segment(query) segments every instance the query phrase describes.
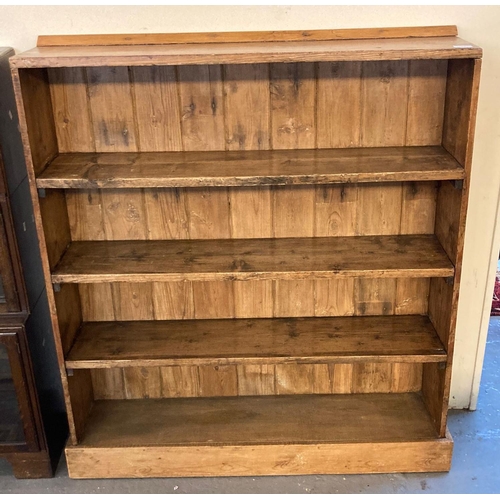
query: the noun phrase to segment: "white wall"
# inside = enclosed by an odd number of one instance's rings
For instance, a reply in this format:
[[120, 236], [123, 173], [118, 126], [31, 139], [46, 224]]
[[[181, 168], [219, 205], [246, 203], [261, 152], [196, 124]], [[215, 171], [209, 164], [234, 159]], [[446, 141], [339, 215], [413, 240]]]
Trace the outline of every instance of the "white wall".
[[498, 255], [500, 232], [494, 238], [500, 179], [500, 7], [424, 6], [387, 6], [383, 7], [361, 6], [153, 6], [146, 7], [53, 6], [0, 6], [0, 46], [12, 46], [18, 51], [34, 47], [38, 34], [123, 33], [308, 29], [457, 24], [462, 37], [484, 48], [484, 57], [477, 126], [469, 215], [467, 227], [462, 287], [459, 309], [451, 405], [455, 407], [469, 407], [473, 385], [477, 389], [486, 332], [494, 269], [490, 264]]

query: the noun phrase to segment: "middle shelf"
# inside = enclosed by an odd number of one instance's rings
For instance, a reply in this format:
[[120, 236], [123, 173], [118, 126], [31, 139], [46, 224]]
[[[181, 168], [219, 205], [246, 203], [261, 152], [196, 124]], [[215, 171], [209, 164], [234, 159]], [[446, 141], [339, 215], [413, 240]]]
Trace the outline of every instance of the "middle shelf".
[[465, 171], [453, 157], [441, 146], [413, 146], [407, 147], [363, 148], [305, 150], [247, 151], [227, 151], [132, 153], [68, 153], [57, 156], [37, 179], [37, 188], [82, 189], [186, 187], [228, 186], [297, 185], [332, 183], [457, 180], [465, 178]]
[[155, 366], [298, 363], [404, 362], [413, 363], [446, 361], [447, 357], [445, 350], [429, 318], [425, 316], [369, 316], [365, 317], [340, 317], [249, 319], [95, 322], [83, 323], [66, 361], [66, 366], [73, 369], [90, 368], [113, 368], [133, 366]]
[[399, 235], [395, 236], [371, 236], [252, 239], [197, 240], [76, 241], [71, 243], [52, 273], [52, 283], [150, 282], [155, 281], [207, 281], [322, 278], [343, 277], [389, 278], [408, 277], [453, 277], [454, 268], [435, 235]]

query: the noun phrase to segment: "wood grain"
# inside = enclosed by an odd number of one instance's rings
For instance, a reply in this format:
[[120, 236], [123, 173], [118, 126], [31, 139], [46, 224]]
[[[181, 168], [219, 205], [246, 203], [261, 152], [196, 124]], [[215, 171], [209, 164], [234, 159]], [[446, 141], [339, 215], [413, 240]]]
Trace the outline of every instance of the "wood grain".
[[389, 146], [401, 146], [405, 144], [405, 128], [407, 116], [408, 98], [408, 61], [387, 61], [385, 62], [371, 62], [363, 64], [362, 97], [360, 144], [366, 147]]
[[355, 318], [316, 318], [240, 320], [176, 321], [141, 321], [84, 323], [66, 361], [67, 368], [104, 368], [134, 366], [205, 365], [311, 362], [309, 363], [336, 362], [347, 363], [356, 361], [369, 362], [438, 362], [446, 360], [446, 354], [428, 318], [421, 316], [393, 316], [384, 318], [365, 317]]
[[[450, 470], [453, 445], [452, 438], [444, 438], [410, 442], [301, 445], [289, 444], [285, 445], [229, 446], [222, 447], [202, 446], [94, 448], [83, 449], [68, 446], [66, 453], [70, 477], [75, 478], [186, 477], [294, 475], [315, 474], [355, 474], [372, 473], [375, 465], [379, 473], [418, 472], [444, 472]], [[204, 457], [203, 463], [199, 459], [200, 455]]]
[[182, 151], [182, 142], [180, 122], [180, 110], [175, 68], [169, 67], [136, 67], [131, 69], [130, 73], [133, 97], [133, 104], [136, 114], [137, 133], [141, 151]]
[[465, 175], [463, 169], [442, 147], [430, 147], [374, 148], [275, 151], [158, 153], [122, 154], [63, 154], [54, 159], [44, 173], [37, 178], [37, 187], [42, 188], [60, 188], [85, 189], [185, 187], [247, 186], [341, 183], [395, 181], [422, 181], [462, 179]]
[[441, 145], [442, 138], [448, 61], [444, 60], [437, 60], [433, 61], [424, 60], [409, 62], [408, 79], [408, 101], [406, 135], [405, 144], [409, 146], [426, 145]]
[[202, 151], [225, 150], [222, 71], [220, 66], [215, 65], [189, 66], [184, 65], [177, 68], [178, 78], [178, 87], [181, 111], [181, 124], [183, 149], [187, 151]]
[[40, 69], [27, 71], [19, 70], [18, 75], [14, 74], [14, 89], [17, 94], [19, 119], [24, 123], [20, 130], [26, 155], [29, 159], [29, 163], [32, 167], [34, 175], [42, 172], [50, 161], [57, 155], [58, 147], [53, 112], [51, 105], [51, 95], [47, 71]]
[[469, 192], [475, 124], [476, 118], [481, 64], [481, 60], [456, 61], [449, 61], [446, 93], [445, 114], [443, 129], [443, 146], [464, 166], [467, 176], [462, 186], [453, 186], [448, 183], [442, 183], [438, 193], [436, 213], [436, 233], [455, 266], [455, 278], [452, 285], [439, 280], [431, 280], [430, 296], [434, 302], [429, 309], [429, 314], [436, 327], [441, 338], [447, 342], [447, 350], [450, 355], [450, 361], [444, 365], [433, 365], [423, 371], [422, 390], [424, 401], [440, 435], [445, 436], [450, 393], [452, 366], [451, 361], [453, 354], [464, 245], [465, 227]]
[[11, 59], [12, 66], [17, 68], [101, 66], [133, 66], [215, 64], [250, 64], [283, 62], [348, 61], [366, 61], [428, 59], [443, 59], [480, 58], [483, 52], [480, 48], [460, 38], [448, 36], [441, 37], [402, 39], [379, 39], [374, 45], [373, 40], [348, 40], [277, 43], [264, 42], [213, 44], [194, 44], [135, 46], [109, 46], [41, 47], [30, 50]]
[[95, 152], [95, 143], [91, 112], [88, 99], [88, 89], [87, 74], [84, 68], [55, 68], [48, 70], [53, 111], [58, 143], [58, 149], [60, 153], [64, 153], [73, 151], [88, 152]]
[[[438, 437], [418, 393], [401, 394], [345, 396], [297, 396], [212, 399], [208, 398], [165, 400], [111, 401], [96, 402], [89, 419], [86, 433], [80, 444], [82, 448], [102, 448], [128, 446], [204, 445], [209, 443], [213, 446], [282, 443], [351, 443], [423, 440]], [[315, 408], [315, 412], [310, 412], [311, 406]]]
[[88, 91], [93, 128], [97, 151], [118, 152], [135, 151], [139, 149], [137, 141], [134, 112], [131, 91], [129, 74], [127, 68], [119, 67], [91, 67], [87, 69]]
[[269, 66], [264, 64], [251, 64], [247, 65], [224, 65], [224, 109], [226, 136], [226, 146], [228, 150], [265, 150], [269, 149], [270, 132], [269, 127]]
[[335, 238], [300, 238], [234, 240], [119, 241], [105, 242], [73, 242], [51, 276], [54, 283], [80, 283], [132, 281], [138, 282], [159, 281], [211, 281], [277, 279], [295, 279], [337, 277], [440, 277], [453, 276], [454, 269], [434, 236], [430, 235], [407, 236]]
[[313, 63], [302, 63], [298, 64], [270, 64], [271, 121], [271, 141], [273, 148], [277, 150], [284, 149], [315, 148], [316, 131], [315, 129], [316, 87], [315, 69]]
[[360, 147], [361, 112], [362, 62], [338, 62], [336, 63], [318, 63], [317, 98], [317, 148], [337, 148]]
[[401, 28], [376, 28], [293, 31], [288, 30], [280, 31], [210, 32], [192, 33], [171, 33], [115, 34], [85, 35], [40, 35], [37, 40], [37, 47], [79, 45], [136, 45], [159, 44], [196, 43], [213, 43], [263, 41], [278, 41], [282, 42], [348, 39], [370, 39], [420, 37], [457, 36], [457, 27], [453, 25], [445, 25], [443, 26], [409, 27]]

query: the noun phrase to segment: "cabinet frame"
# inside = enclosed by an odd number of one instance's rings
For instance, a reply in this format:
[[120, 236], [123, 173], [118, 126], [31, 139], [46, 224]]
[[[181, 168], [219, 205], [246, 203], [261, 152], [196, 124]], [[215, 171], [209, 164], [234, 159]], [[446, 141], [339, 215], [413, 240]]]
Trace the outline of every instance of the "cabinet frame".
[[[236, 43], [229, 43], [230, 35], [220, 35], [219, 44], [201, 43], [196, 35], [188, 42], [145, 45], [126, 44], [122, 37], [102, 38], [42, 38], [38, 48], [16, 57], [11, 60], [27, 163], [38, 228], [46, 282], [51, 306], [53, 325], [66, 400], [71, 434], [67, 452], [70, 473], [71, 477], [105, 477], [181, 475], [210, 475], [322, 473], [419, 471], [448, 470], [450, 466], [452, 442], [446, 428], [446, 421], [452, 361], [454, 336], [460, 279], [463, 242], [469, 185], [473, 138], [482, 50], [456, 37], [456, 31], [436, 27], [420, 33], [415, 39], [412, 29], [375, 34], [369, 30], [351, 40], [346, 33], [332, 33], [314, 36], [309, 41], [276, 43], [270, 34], [255, 35], [257, 41], [247, 41], [243, 38]], [[224, 264], [199, 272], [185, 263], [178, 264], [181, 271], [177, 275], [169, 274], [168, 266], [154, 265], [155, 259], [168, 258], [168, 252], [163, 254], [161, 239], [170, 239], [160, 236], [153, 237], [126, 235], [127, 225], [121, 228], [126, 237], [103, 237], [97, 230], [89, 237], [84, 226], [90, 222], [70, 204], [76, 201], [71, 198], [74, 189], [89, 190], [89, 207], [93, 195], [102, 196], [110, 192], [118, 197], [122, 188], [124, 193], [145, 189], [173, 189], [176, 197], [181, 197], [180, 190], [199, 185], [205, 190], [197, 192], [208, 199], [215, 189], [230, 189], [234, 186], [264, 191], [271, 184], [271, 193], [280, 192], [281, 186], [297, 183], [308, 185], [327, 183], [349, 184], [349, 176], [331, 176], [328, 180], [301, 175], [300, 180], [290, 176], [262, 175], [255, 177], [243, 176], [236, 179], [227, 176], [206, 175], [194, 180], [188, 175], [170, 177], [157, 174], [148, 164], [149, 149], [140, 150], [139, 141], [117, 110], [110, 111], [110, 115], [93, 124], [93, 132], [86, 129], [87, 139], [62, 126], [57, 101], [67, 91], [76, 93], [70, 98], [91, 112], [103, 106], [114, 107], [119, 101], [114, 92], [123, 96], [135, 90], [136, 83], [144, 83], [140, 76], [143, 69], [161, 72], [145, 82], [152, 87], [141, 97], [147, 99], [161, 88], [156, 78], [162, 79], [162, 85], [178, 84], [182, 72], [203, 64], [209, 68], [202, 82], [223, 82], [226, 86], [222, 96], [226, 112], [231, 101], [236, 108], [254, 100], [266, 106], [267, 92], [276, 84], [271, 74], [271, 67], [278, 72], [286, 69], [283, 64], [313, 64], [315, 79], [319, 78], [317, 64], [326, 62], [348, 64], [355, 63], [366, 69], [368, 75], [362, 75], [384, 83], [390, 82], [413, 64], [415, 82], [422, 76], [425, 85], [426, 71], [431, 71], [430, 78], [437, 76], [445, 86], [440, 88], [443, 110], [434, 110], [439, 130], [428, 130], [428, 136], [416, 139], [410, 147], [429, 146], [441, 146], [448, 160], [455, 161], [459, 167], [434, 173], [435, 177], [426, 178], [418, 168], [406, 173], [407, 177], [391, 179], [407, 182], [404, 187], [417, 198], [418, 190], [417, 183], [429, 182], [426, 188], [435, 189], [435, 204], [432, 223], [432, 245], [425, 248], [433, 263], [427, 268], [421, 259], [417, 263], [402, 265], [405, 248], [393, 251], [393, 260], [389, 257], [378, 267], [370, 270], [350, 267], [349, 258], [340, 263], [331, 262], [319, 253], [314, 253], [321, 269], [287, 269], [281, 274], [274, 273], [264, 263], [278, 246], [271, 241], [268, 252], [266, 245], [262, 245], [264, 256], [259, 254], [259, 250], [244, 252], [248, 259], [238, 256], [233, 259], [233, 273], [223, 274]], [[134, 457], [133, 448], [128, 448], [123, 444], [106, 446], [106, 440], [100, 445], [86, 443], [92, 433], [86, 426], [90, 421], [92, 426], [100, 426], [99, 409], [106, 407], [118, 414], [122, 411], [121, 403], [114, 405], [94, 404], [94, 399], [123, 399], [128, 397], [127, 391], [113, 395], [113, 387], [108, 394], [102, 391], [99, 368], [95, 369], [101, 362], [104, 383], [124, 384], [122, 375], [114, 369], [123, 365], [133, 370], [148, 369], [137, 358], [120, 360], [116, 366], [108, 365], [109, 360], [90, 357], [94, 368], [70, 368], [67, 364], [72, 348], [77, 345], [82, 325], [90, 325], [87, 301], [100, 302], [95, 286], [101, 286], [105, 299], [119, 301], [119, 288], [147, 286], [160, 282], [170, 283], [174, 282], [185, 283], [199, 281], [244, 282], [267, 279], [302, 280], [309, 278], [380, 279], [428, 279], [420, 287], [417, 294], [425, 304], [425, 311], [416, 314], [427, 314], [446, 352], [446, 361], [433, 362], [431, 357], [421, 365], [420, 384], [412, 385], [408, 392], [421, 392], [422, 402], [437, 434], [421, 442], [411, 441], [400, 448], [416, 456], [400, 465], [388, 458], [392, 443], [353, 443], [348, 440], [340, 445], [329, 443], [319, 454], [307, 452], [307, 445], [296, 443], [306, 447], [299, 454], [309, 457], [303, 467], [294, 463], [299, 453], [289, 442], [276, 445], [268, 443], [257, 449], [250, 469], [244, 469], [240, 464], [230, 471], [224, 466], [230, 461], [238, 462], [238, 447], [224, 442], [219, 453], [211, 453], [211, 462], [201, 466], [195, 463], [188, 446], [182, 447], [166, 442], [164, 446], [146, 448], [143, 455]], [[248, 137], [244, 131], [240, 132], [242, 116], [235, 114], [234, 123], [225, 121], [225, 146], [215, 146], [210, 149], [257, 149], [251, 145], [265, 143], [267, 135], [259, 130]], [[230, 100], [237, 83], [231, 88], [231, 82], [238, 81], [240, 71], [249, 75], [245, 81], [254, 83], [269, 80], [269, 88], [258, 90], [252, 87], [243, 91], [243, 97]], [[375, 155], [372, 148], [382, 145], [386, 147], [399, 147], [383, 128], [379, 136], [367, 140], [360, 131], [364, 153]], [[353, 174], [360, 185], [359, 190], [368, 193], [371, 185], [378, 184], [389, 192], [393, 185], [385, 170], [379, 177], [372, 172], [364, 185], [357, 172]], [[183, 161], [188, 156], [170, 144], [165, 152], [160, 145], [159, 150], [174, 163]], [[383, 228], [373, 235], [373, 239], [380, 248], [386, 248], [394, 233]], [[123, 452], [128, 457], [115, 466], [97, 470], [90, 465], [100, 457], [109, 464]], [[196, 244], [203, 259], [207, 240], [216, 239], [205, 227], [205, 233], [190, 237], [199, 240]], [[176, 255], [194, 254], [193, 263], [198, 259], [194, 244], [181, 241]], [[443, 66], [438, 64], [430, 70], [418, 65], [424, 61], [446, 61], [447, 74], [442, 75]], [[139, 112], [144, 111], [137, 103], [137, 95], [131, 99], [135, 115], [129, 124], [141, 125], [137, 118]], [[397, 234], [397, 242], [411, 249], [412, 233], [418, 231], [409, 231], [410, 236]], [[143, 391], [143, 398], [159, 398], [160, 390], [152, 388], [151, 395], [138, 382], [138, 392]], [[346, 239], [345, 255], [355, 255], [352, 249], [357, 247], [353, 235]], [[265, 466], [257, 467], [257, 457], [266, 453], [266, 448], [272, 454]], [[357, 235], [371, 235], [368, 222], [361, 220]], [[169, 460], [178, 451], [186, 461], [177, 468]], [[384, 464], [368, 465], [379, 453], [388, 461]], [[91, 266], [94, 252], [101, 257], [95, 266], [98, 271], [85, 271]], [[308, 235], [307, 248], [316, 249], [314, 241], [318, 234]], [[197, 105], [180, 108], [189, 119]], [[129, 160], [134, 168], [136, 161], [142, 165], [138, 174], [131, 168], [123, 167]], [[364, 130], [370, 131], [371, 112], [366, 111]], [[220, 103], [213, 97], [210, 107], [215, 115]], [[98, 91], [102, 78], [108, 95], [93, 93]], [[80, 235], [74, 228], [80, 217], [84, 220]], [[382, 373], [372, 389], [376, 393], [378, 383], [385, 388]], [[88, 150], [88, 144], [83, 144], [89, 137], [94, 141], [93, 151]], [[183, 149], [190, 154], [198, 147], [191, 144]], [[132, 147], [131, 161], [121, 154]], [[231, 69], [217, 70], [215, 65], [233, 65]], [[415, 102], [426, 98], [418, 95], [418, 90], [413, 89]], [[264, 152], [258, 157], [265, 163], [271, 157]], [[277, 469], [276, 462], [282, 463], [285, 455], [288, 465]], [[385, 389], [380, 392], [405, 392], [406, 389]], [[131, 291], [139, 303], [142, 292]], [[77, 241], [84, 240], [128, 240], [120, 242], [100, 241]], [[147, 310], [141, 320], [158, 320], [148, 316]], [[376, 254], [375, 247], [369, 247], [366, 254]], [[331, 466], [324, 465], [325, 457], [331, 457]], [[342, 456], [348, 462], [347, 470], [342, 467]], [[299, 88], [302, 80], [295, 74], [297, 85], [293, 88]], [[366, 304], [360, 306], [361, 315], [366, 314]], [[327, 147], [318, 147], [317, 141], [313, 149], [325, 151]], [[284, 37], [301, 38], [299, 32]], [[103, 166], [97, 156], [107, 156]], [[201, 321], [213, 317], [207, 312], [207, 318], [190, 318]], [[251, 369], [242, 378], [255, 376]], [[198, 81], [188, 73], [187, 82]], [[363, 295], [362, 285], [358, 285], [358, 296]], [[140, 465], [145, 463], [150, 468], [144, 472]], [[109, 173], [116, 170], [122, 173], [115, 177]], [[159, 461], [163, 464], [157, 468], [150, 465]], [[340, 196], [343, 201], [346, 195], [343, 187]], [[108, 285], [116, 292], [108, 292], [104, 285]], [[376, 373], [380, 365], [376, 367], [366, 367]], [[237, 204], [234, 197], [229, 203], [232, 207]], [[383, 72], [376, 64], [387, 65]], [[199, 149], [203, 152], [208, 149], [204, 143]], [[217, 255], [212, 250], [205, 253], [210, 256]], [[99, 317], [96, 321], [107, 321], [109, 318]], [[220, 70], [223, 77], [212, 76]], [[350, 78], [347, 69], [342, 78]], [[370, 95], [366, 88], [360, 95]], [[275, 223], [274, 233], [270, 238], [277, 238]], [[232, 158], [227, 151], [223, 159]], [[211, 229], [218, 231], [217, 221]], [[153, 262], [151, 269], [143, 263]], [[278, 107], [278, 112], [291, 112]], [[137, 216], [132, 209], [130, 219]], [[64, 118], [64, 123], [71, 123], [71, 119]], [[104, 174], [99, 178], [100, 169], [104, 169]], [[383, 126], [390, 130], [391, 122]], [[354, 257], [361, 261], [362, 253]], [[121, 438], [127, 442], [126, 432]], [[208, 204], [199, 210], [208, 210]], [[289, 246], [300, 245], [291, 241]], [[404, 371], [408, 366], [396, 368]], [[145, 39], [138, 37], [137, 44]], [[146, 296], [145, 303], [147, 308], [149, 300]], [[290, 194], [288, 204], [294, 199]], [[439, 256], [444, 256], [444, 261], [439, 261]], [[254, 318], [249, 312], [245, 317]], [[184, 240], [176, 235], [173, 239]], [[178, 68], [170, 71], [171, 65]], [[195, 395], [204, 395], [202, 390]], [[81, 93], [77, 97], [75, 88]], [[196, 90], [189, 90], [195, 96]], [[268, 139], [272, 146], [274, 139]], [[120, 311], [125, 317], [127, 311]], [[265, 376], [265, 369], [259, 374]], [[223, 396], [235, 395], [230, 392]], [[157, 140], [167, 140], [162, 136]], [[302, 144], [301, 149], [309, 149]], [[384, 308], [392, 308], [382, 303]], [[335, 378], [335, 373], [327, 376]], [[271, 259], [273, 265], [279, 264]], [[298, 375], [295, 383], [300, 382]], [[66, 76], [59, 80], [61, 74]]]

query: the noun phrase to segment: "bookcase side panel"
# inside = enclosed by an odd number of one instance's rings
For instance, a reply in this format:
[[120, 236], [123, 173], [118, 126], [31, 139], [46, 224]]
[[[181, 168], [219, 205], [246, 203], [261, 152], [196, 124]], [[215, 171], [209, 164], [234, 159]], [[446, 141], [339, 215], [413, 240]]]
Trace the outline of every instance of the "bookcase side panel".
[[429, 316], [448, 353], [448, 361], [445, 367], [431, 365], [424, 367], [423, 388], [424, 400], [435, 422], [441, 436], [445, 436], [453, 356], [463, 252], [466, 217], [469, 193], [474, 131], [476, 118], [481, 60], [471, 59], [449, 60], [443, 132], [443, 145], [465, 169], [466, 177], [463, 183], [455, 185], [450, 182], [442, 182], [438, 194], [437, 200], [435, 233], [455, 267], [455, 275], [452, 285], [439, 278], [431, 278], [429, 306]]

